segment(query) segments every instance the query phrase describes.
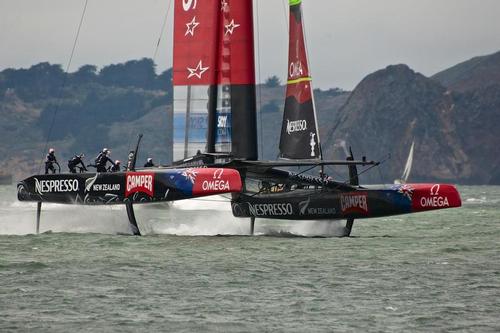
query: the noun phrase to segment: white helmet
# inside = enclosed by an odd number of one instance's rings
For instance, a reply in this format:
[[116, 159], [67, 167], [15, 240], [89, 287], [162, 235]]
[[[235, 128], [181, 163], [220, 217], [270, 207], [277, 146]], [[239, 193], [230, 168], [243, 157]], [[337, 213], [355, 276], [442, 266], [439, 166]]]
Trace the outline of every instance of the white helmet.
[[148, 158], [147, 160], [148, 162], [152, 162], [152, 158]]
[[115, 164], [121, 164], [121, 163], [118, 159], [117, 161], [116, 159]]
[[102, 152], [104, 153], [108, 153], [109, 149], [108, 151], [108, 148], [103, 148]]
[[54, 148], [50, 148], [49, 151], [50, 155], [51, 154], [55, 152]]

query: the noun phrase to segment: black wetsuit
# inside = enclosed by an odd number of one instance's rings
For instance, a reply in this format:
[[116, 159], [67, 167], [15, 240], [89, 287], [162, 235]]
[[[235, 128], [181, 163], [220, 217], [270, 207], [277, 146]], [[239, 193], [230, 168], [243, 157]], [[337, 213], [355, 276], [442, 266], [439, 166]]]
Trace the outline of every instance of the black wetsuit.
[[56, 173], [56, 171], [54, 167], [54, 164], [59, 165], [56, 158], [54, 153], [50, 153], [46, 155], [45, 164], [45, 174], [49, 174], [49, 169], [52, 173]]
[[80, 164], [82, 170], [87, 171], [87, 170], [80, 156], [76, 155], [73, 158], [68, 161], [68, 167], [71, 173], [76, 173], [76, 167]]
[[121, 168], [119, 164], [115, 164], [110, 168], [110, 172], [119, 172], [122, 170], [120, 170]]
[[154, 165], [152, 161], [147, 161], [145, 165], [144, 163], [144, 167], [154, 167]]
[[114, 167], [115, 164], [105, 153], [101, 152], [97, 157], [95, 161], [97, 170], [97, 172], [107, 172], [106, 166], [109, 161]]

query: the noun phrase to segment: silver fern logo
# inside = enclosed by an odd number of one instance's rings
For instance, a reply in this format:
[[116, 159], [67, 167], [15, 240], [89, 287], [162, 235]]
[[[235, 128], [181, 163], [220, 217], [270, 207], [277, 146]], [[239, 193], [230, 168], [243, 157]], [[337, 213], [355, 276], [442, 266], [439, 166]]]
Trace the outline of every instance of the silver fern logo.
[[309, 206], [310, 202], [310, 197], [307, 197], [309, 198], [305, 201], [299, 202], [299, 209], [300, 215], [305, 215], [306, 211]]

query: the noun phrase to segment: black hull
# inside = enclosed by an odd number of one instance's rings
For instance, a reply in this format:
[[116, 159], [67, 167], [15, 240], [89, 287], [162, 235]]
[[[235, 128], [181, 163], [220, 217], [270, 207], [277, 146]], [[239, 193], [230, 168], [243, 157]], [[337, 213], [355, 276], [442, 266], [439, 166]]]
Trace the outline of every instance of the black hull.
[[64, 204], [109, 205], [136, 203], [147, 203], [173, 201], [222, 193], [239, 192], [241, 188], [240, 174], [236, 170], [228, 169], [213, 169], [209, 168], [197, 169], [157, 169], [141, 170], [134, 172], [98, 173], [38, 175], [27, 178], [18, 184], [18, 201], [43, 202]]
[[[422, 211], [457, 207], [461, 205], [460, 197], [454, 186], [442, 184], [416, 184], [414, 185], [390, 185], [377, 188], [369, 188], [357, 187], [350, 191], [343, 191], [336, 189], [326, 188], [320, 189], [316, 188], [300, 189], [289, 191], [284, 190], [280, 192], [235, 194], [233, 198], [232, 205], [233, 215], [237, 217], [295, 220], [321, 220], [358, 219], [379, 217], [412, 213]], [[435, 193], [437, 187], [441, 192]]]

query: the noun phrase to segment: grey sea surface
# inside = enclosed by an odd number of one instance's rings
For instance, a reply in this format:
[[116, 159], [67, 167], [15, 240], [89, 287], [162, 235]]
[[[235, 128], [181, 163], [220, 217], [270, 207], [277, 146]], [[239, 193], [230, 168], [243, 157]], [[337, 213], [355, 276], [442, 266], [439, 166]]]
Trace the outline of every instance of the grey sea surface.
[[17, 202], [15, 186], [0, 186], [0, 332], [77, 332], [81, 331], [120, 332], [154, 331], [173, 332], [500, 332], [500, 186], [460, 186], [463, 208], [385, 218], [355, 221], [352, 238], [312, 237], [316, 235], [333, 236], [342, 226], [337, 223], [257, 221], [256, 236], [248, 237], [248, 221], [233, 219], [224, 198], [159, 206], [139, 209], [137, 213], [142, 228], [148, 234], [143, 237], [124, 236], [128, 227], [123, 207], [103, 208], [45, 205], [42, 217], [41, 234], [35, 236], [35, 205]]

